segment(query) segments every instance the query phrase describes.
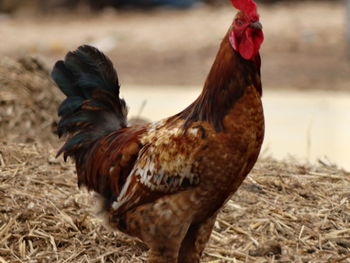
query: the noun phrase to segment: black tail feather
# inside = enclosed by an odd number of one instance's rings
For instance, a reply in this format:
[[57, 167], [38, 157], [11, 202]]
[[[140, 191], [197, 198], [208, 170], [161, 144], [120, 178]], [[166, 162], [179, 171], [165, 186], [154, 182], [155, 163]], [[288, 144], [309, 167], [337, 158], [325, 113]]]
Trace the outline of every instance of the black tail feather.
[[64, 61], [58, 61], [54, 67], [52, 73], [52, 77], [57, 84], [59, 88], [67, 97], [62, 103], [58, 110], [58, 114], [61, 118], [57, 130], [59, 136], [67, 136], [68, 138], [64, 146], [59, 150], [58, 155], [64, 153], [65, 160], [69, 155], [80, 161], [82, 153], [83, 155], [97, 139], [113, 131], [127, 126], [127, 109], [125, 101], [119, 98], [119, 91], [120, 87], [117, 74], [111, 61], [102, 53], [95, 48], [86, 45], [79, 47], [76, 51], [67, 53]]

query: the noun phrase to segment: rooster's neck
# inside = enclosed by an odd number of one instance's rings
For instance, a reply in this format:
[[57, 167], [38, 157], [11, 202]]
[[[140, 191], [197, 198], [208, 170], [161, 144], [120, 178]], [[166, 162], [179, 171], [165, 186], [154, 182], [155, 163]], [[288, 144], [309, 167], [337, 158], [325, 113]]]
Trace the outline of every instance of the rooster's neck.
[[253, 60], [244, 60], [232, 47], [228, 39], [228, 35], [227, 34], [221, 44], [219, 51], [206, 81], [202, 92], [198, 99], [181, 114], [186, 120], [185, 125], [185, 129], [190, 126], [190, 124], [196, 121], [207, 121], [213, 125], [217, 131], [221, 131], [224, 129], [223, 124], [223, 118], [227, 113], [242, 96], [247, 88], [250, 86], [254, 86], [260, 94], [262, 94], [260, 76], [260, 57], [259, 53]]

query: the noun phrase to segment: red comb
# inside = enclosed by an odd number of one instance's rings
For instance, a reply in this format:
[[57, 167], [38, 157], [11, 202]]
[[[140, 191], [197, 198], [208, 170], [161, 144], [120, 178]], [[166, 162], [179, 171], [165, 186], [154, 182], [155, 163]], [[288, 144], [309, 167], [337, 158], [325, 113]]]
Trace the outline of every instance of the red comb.
[[241, 11], [246, 14], [249, 18], [253, 20], [258, 19], [259, 16], [257, 12], [257, 7], [256, 3], [252, 0], [231, 0], [231, 2], [235, 8]]

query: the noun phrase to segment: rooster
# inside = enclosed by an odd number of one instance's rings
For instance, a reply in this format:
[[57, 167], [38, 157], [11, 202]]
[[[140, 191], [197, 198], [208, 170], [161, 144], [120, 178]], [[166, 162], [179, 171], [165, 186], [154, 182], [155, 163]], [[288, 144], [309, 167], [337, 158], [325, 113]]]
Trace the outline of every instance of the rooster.
[[64, 154], [64, 159], [71, 157], [75, 160], [79, 186], [84, 186], [102, 196], [104, 214], [110, 226], [131, 236], [139, 238], [149, 247], [148, 263], [191, 263], [198, 262], [212, 231], [219, 210], [238, 188], [257, 160], [264, 137], [264, 117], [261, 99], [262, 93], [260, 74], [260, 59], [259, 50], [264, 38], [256, 4], [251, 0], [230, 0], [239, 11], [222, 42], [216, 58], [200, 95], [192, 104], [178, 114], [158, 122], [132, 126], [127, 126], [127, 109], [125, 101], [119, 97], [120, 87], [117, 74], [110, 60], [102, 53], [90, 46], [81, 46], [76, 51], [67, 53], [64, 61], [58, 61], [54, 67], [52, 76], [60, 89], [67, 97], [59, 107], [58, 113], [61, 118], [58, 125], [58, 136], [66, 136], [66, 142], [57, 154]]

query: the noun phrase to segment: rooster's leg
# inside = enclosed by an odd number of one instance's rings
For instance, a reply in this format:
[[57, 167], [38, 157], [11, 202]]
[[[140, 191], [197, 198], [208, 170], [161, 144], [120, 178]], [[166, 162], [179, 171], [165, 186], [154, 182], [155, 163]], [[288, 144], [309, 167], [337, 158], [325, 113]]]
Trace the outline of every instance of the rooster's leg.
[[118, 229], [132, 236], [139, 237], [149, 248], [148, 260], [147, 263], [177, 263], [181, 244], [188, 231], [192, 216], [187, 210], [182, 210], [180, 205], [174, 204], [167, 199], [161, 199], [154, 203], [145, 204], [127, 212], [123, 216], [113, 217], [111, 221], [115, 222]]
[[195, 224], [191, 225], [183, 241], [182, 242], [179, 254], [178, 263], [199, 263], [203, 251], [210, 237], [216, 218], [217, 214], [215, 214], [209, 218], [204, 222], [199, 224]]
[[151, 248], [148, 253], [148, 259], [147, 263], [177, 263], [178, 254], [178, 250], [170, 248], [159, 247], [157, 248]]
[[[169, 231], [167, 231], [167, 226], [155, 226], [155, 232], [151, 231], [152, 232], [143, 233], [144, 236], [147, 235], [149, 236], [143, 238], [145, 242], [149, 247], [151, 249], [149, 250], [148, 259], [147, 263], [178, 263], [178, 256], [181, 244], [181, 242], [186, 234], [188, 228], [179, 226], [176, 230], [172, 229]], [[164, 229], [167, 233], [163, 232]]]

